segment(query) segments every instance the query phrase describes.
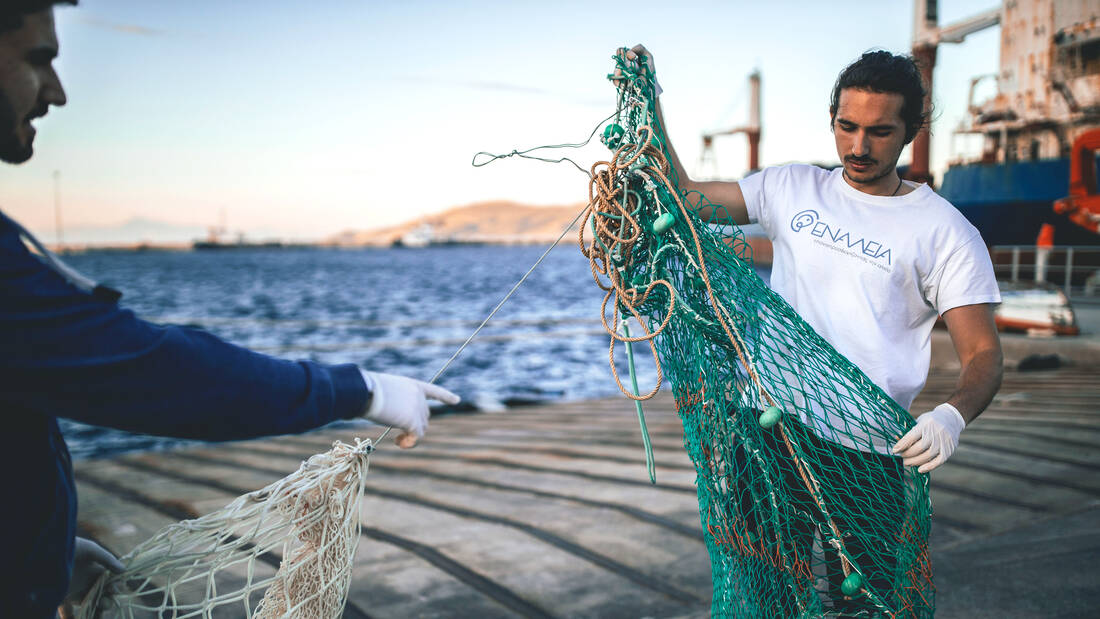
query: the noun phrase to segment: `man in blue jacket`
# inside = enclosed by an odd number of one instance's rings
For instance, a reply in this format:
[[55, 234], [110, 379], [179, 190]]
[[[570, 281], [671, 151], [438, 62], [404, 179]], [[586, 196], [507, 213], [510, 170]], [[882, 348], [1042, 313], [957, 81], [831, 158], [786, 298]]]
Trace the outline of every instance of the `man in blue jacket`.
[[[17, 223], [0, 212], [0, 421], [5, 442], [0, 459], [9, 500], [0, 518], [0, 530], [6, 531], [5, 563], [10, 569], [0, 581], [0, 613], [7, 617], [53, 617], [73, 583], [85, 584], [89, 573], [118, 565], [112, 556], [88, 540], [75, 538], [76, 496], [70, 457], [55, 417], [143, 433], [211, 440], [228, 440], [305, 431], [339, 419], [362, 416], [419, 438], [428, 426], [428, 398], [456, 404], [458, 397], [442, 388], [405, 377], [361, 371], [354, 365], [327, 366], [307, 361], [293, 362], [262, 355], [223, 341], [201, 330], [147, 323], [118, 305], [119, 293], [90, 281], [62, 264]], [[52, 7], [59, 0], [6, 0], [0, 10], [0, 160], [18, 164], [32, 157], [35, 129], [30, 122], [67, 101], [52, 62], [59, 52]]]

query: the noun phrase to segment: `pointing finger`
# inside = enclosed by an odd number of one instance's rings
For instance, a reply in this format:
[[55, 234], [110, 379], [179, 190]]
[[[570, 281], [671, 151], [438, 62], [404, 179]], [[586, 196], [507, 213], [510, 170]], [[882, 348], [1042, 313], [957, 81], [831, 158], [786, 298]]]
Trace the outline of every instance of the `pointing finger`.
[[440, 386], [429, 383], [420, 382], [420, 384], [424, 392], [426, 397], [437, 400], [446, 404], [457, 404], [460, 400], [459, 396]]

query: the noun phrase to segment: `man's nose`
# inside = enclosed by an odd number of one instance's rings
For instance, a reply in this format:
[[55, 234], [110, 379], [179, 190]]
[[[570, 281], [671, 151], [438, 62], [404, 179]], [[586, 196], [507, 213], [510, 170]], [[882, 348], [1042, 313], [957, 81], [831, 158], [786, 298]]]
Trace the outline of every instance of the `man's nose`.
[[852, 154], [856, 156], [865, 156], [869, 151], [868, 142], [866, 134], [860, 131], [855, 136], [852, 142]]
[[42, 102], [56, 106], [61, 106], [65, 105], [67, 101], [67, 97], [57, 72], [51, 68], [42, 88]]

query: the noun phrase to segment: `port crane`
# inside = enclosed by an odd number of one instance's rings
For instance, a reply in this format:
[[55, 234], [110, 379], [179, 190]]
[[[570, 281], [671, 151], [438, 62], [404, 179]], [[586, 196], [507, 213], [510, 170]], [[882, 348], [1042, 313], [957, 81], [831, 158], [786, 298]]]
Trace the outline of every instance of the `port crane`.
[[[938, 46], [943, 43], [962, 43], [967, 36], [1000, 24], [1001, 18], [1001, 10], [999, 6], [943, 26], [938, 25], [938, 0], [917, 0], [914, 4], [915, 13], [914, 19], [912, 56], [916, 59], [926, 86], [926, 106], [931, 100], [932, 94], [933, 74]], [[930, 134], [927, 128], [923, 128], [912, 141], [912, 159], [906, 178], [912, 181], [931, 184], [933, 180], [930, 169]]]
[[759, 169], [759, 150], [761, 131], [760, 111], [761, 107], [761, 77], [759, 69], [749, 75], [750, 95], [750, 103], [749, 122], [745, 125], [736, 126], [731, 128], [702, 133], [702, 147], [698, 167], [701, 176], [713, 178], [718, 177], [718, 168], [714, 148], [714, 141], [716, 137], [744, 133], [748, 140], [749, 151], [748, 166], [750, 171]]

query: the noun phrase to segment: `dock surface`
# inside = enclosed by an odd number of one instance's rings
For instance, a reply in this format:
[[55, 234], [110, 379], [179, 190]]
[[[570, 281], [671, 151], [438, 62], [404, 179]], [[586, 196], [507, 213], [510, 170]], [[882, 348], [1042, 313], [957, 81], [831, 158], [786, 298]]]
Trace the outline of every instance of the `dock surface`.
[[[400, 450], [387, 441], [371, 456], [367, 487], [360, 511], [363, 529], [346, 617], [709, 617], [710, 567], [700, 527], [692, 466], [682, 446], [681, 427], [667, 390], [645, 405], [657, 466], [657, 485], [649, 484], [633, 406], [624, 398], [565, 403], [472, 415], [452, 415], [433, 420], [427, 440], [413, 450]], [[1043, 372], [1006, 372], [1004, 385], [992, 406], [964, 432], [957, 454], [933, 474], [932, 550], [939, 617], [1086, 617], [1100, 607], [1100, 382], [1096, 368], [1069, 368]], [[326, 451], [333, 441], [372, 436], [378, 432], [323, 429], [309, 434], [76, 462], [80, 531], [122, 555], [168, 523], [216, 510], [234, 498], [293, 472], [310, 455]], [[946, 399], [954, 387], [955, 372], [933, 373], [913, 410], [926, 411]]]

